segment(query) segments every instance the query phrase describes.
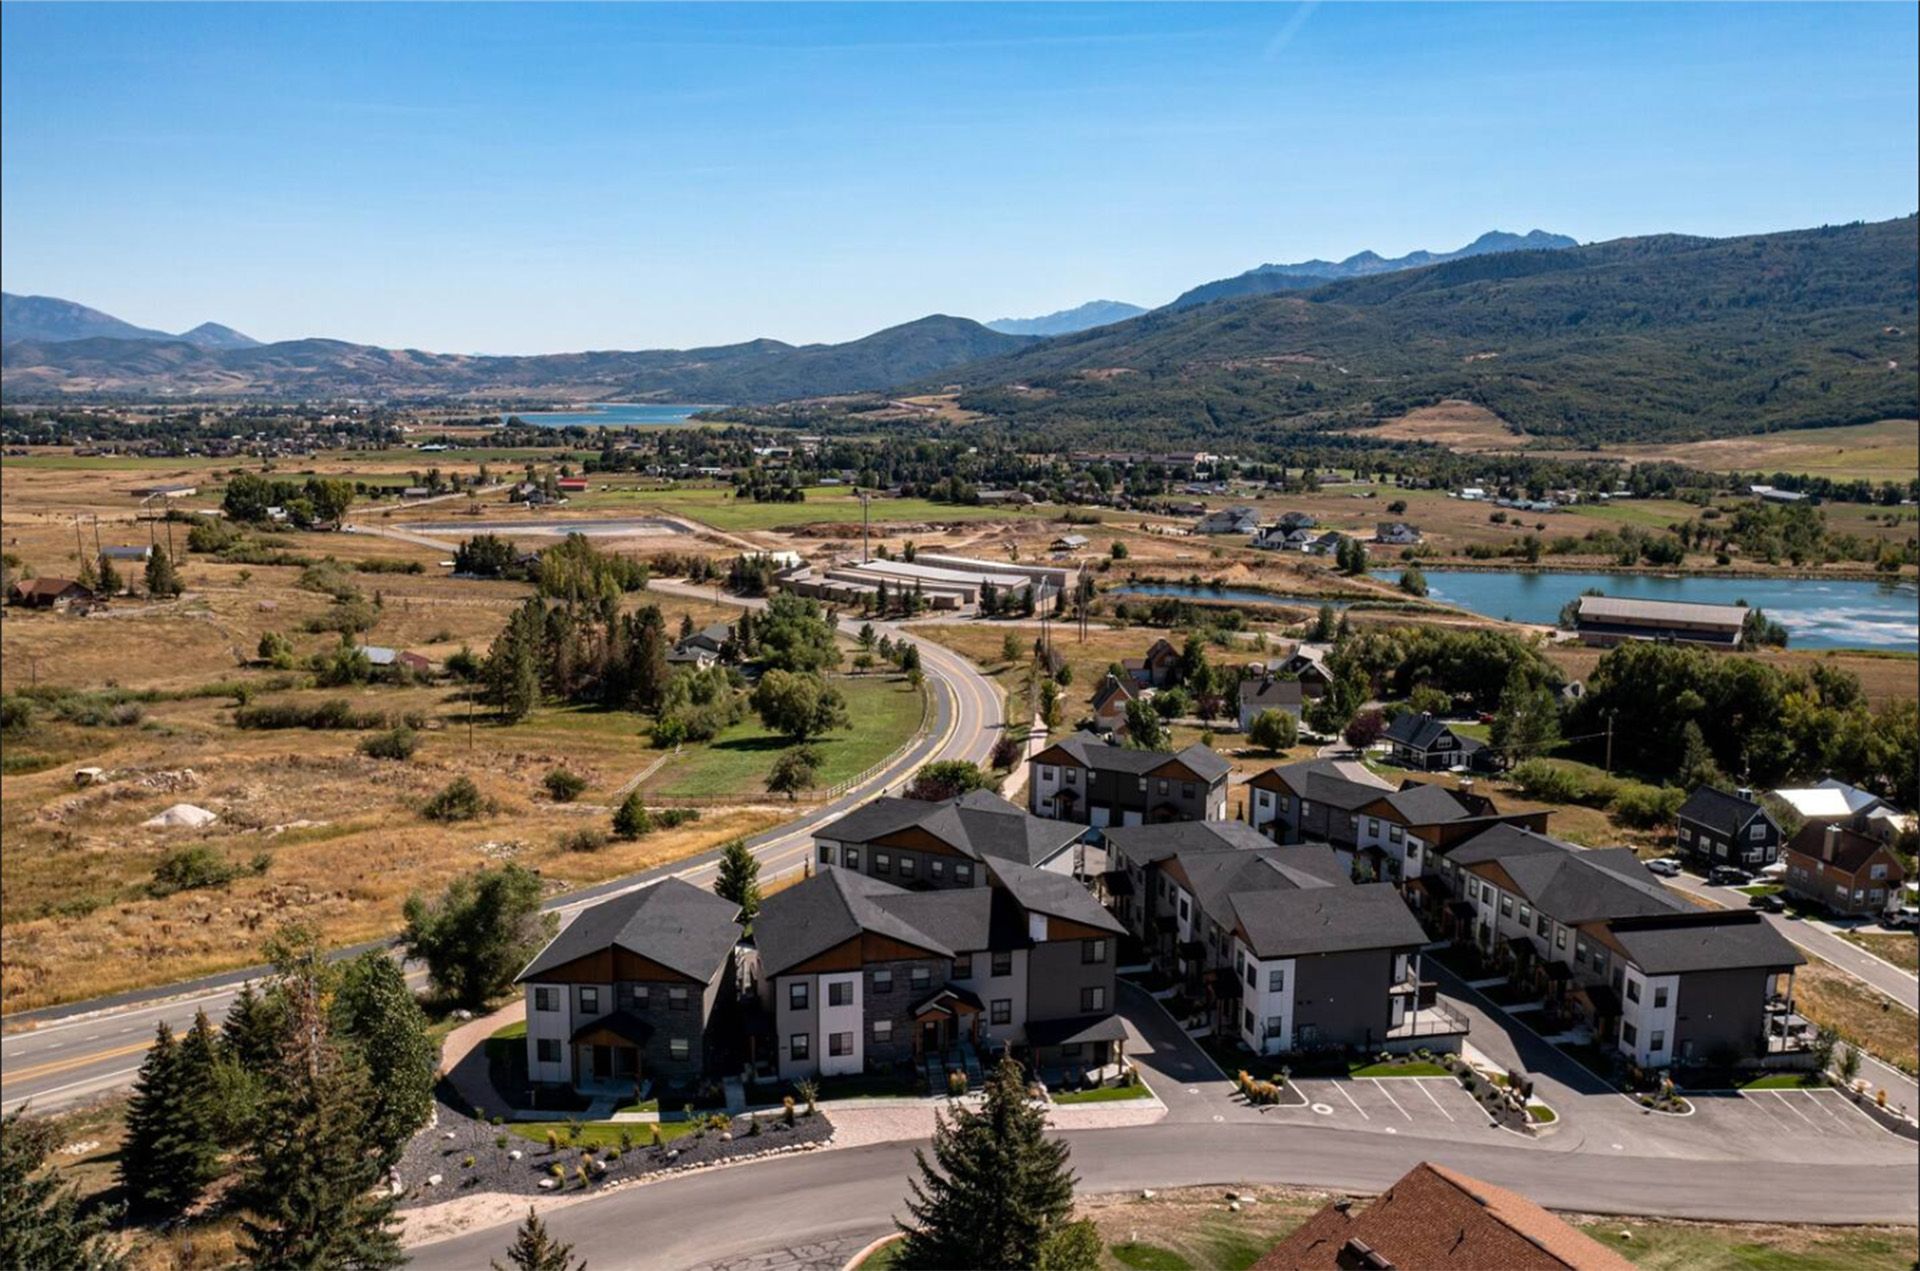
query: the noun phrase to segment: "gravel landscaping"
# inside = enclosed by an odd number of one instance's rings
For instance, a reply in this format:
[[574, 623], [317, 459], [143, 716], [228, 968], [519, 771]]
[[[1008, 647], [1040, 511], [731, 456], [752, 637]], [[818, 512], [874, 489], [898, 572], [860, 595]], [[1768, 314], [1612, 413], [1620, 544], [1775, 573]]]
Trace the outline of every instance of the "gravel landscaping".
[[[404, 1191], [398, 1203], [403, 1208], [433, 1204], [482, 1191], [529, 1196], [599, 1188], [647, 1175], [821, 1145], [833, 1136], [833, 1125], [823, 1113], [803, 1114], [789, 1127], [778, 1112], [760, 1114], [760, 1133], [749, 1133], [749, 1117], [734, 1118], [729, 1129], [684, 1134], [656, 1148], [649, 1145], [653, 1126], [642, 1123], [614, 1125], [612, 1134], [630, 1130], [634, 1146], [630, 1151], [614, 1146], [567, 1146], [564, 1123], [558, 1128], [562, 1141], [557, 1151], [438, 1103], [436, 1124], [420, 1132], [409, 1144], [395, 1173]], [[592, 1138], [606, 1138], [607, 1126], [591, 1122]], [[554, 1166], [559, 1166], [562, 1177], [555, 1179]]]

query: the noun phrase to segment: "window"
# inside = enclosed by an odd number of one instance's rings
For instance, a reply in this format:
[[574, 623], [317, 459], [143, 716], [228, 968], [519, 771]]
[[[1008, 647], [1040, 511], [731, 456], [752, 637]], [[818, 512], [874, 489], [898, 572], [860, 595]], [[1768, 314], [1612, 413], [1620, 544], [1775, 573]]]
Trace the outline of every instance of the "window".
[[970, 863], [957, 863], [954, 872], [956, 882], [962, 885], [971, 885], [972, 868]]
[[1252, 964], [1246, 966], [1244, 974], [1246, 984], [1249, 989], [1257, 989], [1258, 973], [1257, 966]]
[[1265, 1026], [1265, 1037], [1278, 1037], [1283, 1034], [1284, 1024], [1284, 1016], [1271, 1016], [1266, 1019]]
[[1530, 925], [1532, 920], [1531, 906], [1523, 903], [1519, 907], [1518, 920], [1520, 925], [1524, 928]]
[[1090, 939], [1082, 942], [1082, 964], [1104, 964], [1107, 960], [1107, 941], [1103, 939]]
[[941, 879], [944, 875], [944, 864], [940, 859], [935, 858], [930, 861], [929, 868], [930, 875], [936, 879]]
[[1621, 1027], [1621, 1038], [1627, 1045], [1634, 1045], [1637, 1041], [1637, 1029], [1632, 1023], [1622, 1022]]
[[1057, 771], [1052, 765], [1040, 765], [1039, 770], [1042, 781], [1052, 781], [1057, 779]]
[[534, 1003], [536, 1011], [545, 1012], [552, 1012], [558, 1010], [557, 991], [551, 986], [536, 986], [534, 990]]
[[649, 1000], [649, 989], [647, 985], [628, 983], [620, 986], [620, 995], [625, 1005], [636, 1007], [644, 1007]]
[[1185, 782], [1182, 786], [1182, 797], [1190, 800], [1195, 796], [1196, 790], [1195, 783], [1189, 782]]
[[1064, 775], [1065, 784], [1070, 785], [1077, 785], [1078, 769], [1072, 768], [1065, 768]]
[[973, 974], [972, 953], [963, 953], [956, 956], [954, 962], [952, 976], [956, 979], [971, 979]]
[[[1582, 967], [1586, 966], [1588, 957], [1588, 950], [1585, 943], [1579, 943], [1576, 947], [1574, 953], [1575, 964]], [[1637, 996], [1630, 991], [1629, 996], [1638, 1001]]]
[[1010, 951], [994, 951], [991, 956], [991, 975], [995, 978], [1003, 978], [1012, 974], [1013, 955]]
[[1757, 820], [1751, 827], [1749, 835], [1751, 841], [1763, 841], [1766, 836], [1766, 822]]
[[1653, 1005], [1655, 1009], [1663, 1009], [1668, 1006], [1669, 996], [1669, 989], [1665, 986], [1657, 986], [1654, 991]]
[[[1626, 997], [1628, 1001], [1638, 1003], [1641, 999], [1640, 985], [1638, 981], [1629, 980], [1626, 985]], [[1584, 945], [1580, 951], [1584, 955]]]
[[1691, 831], [1683, 824], [1677, 829], [1677, 837], [1680, 842], [1688, 842], [1691, 838]]
[[1250, 1034], [1254, 1032], [1256, 1027], [1255, 1015], [1251, 1009], [1246, 1009], [1243, 1013], [1245, 1030]]
[[836, 1007], [845, 1007], [852, 1005], [852, 982], [844, 980], [829, 982], [829, 1006]]
[[1659, 1052], [1664, 1050], [1666, 1041], [1664, 1030], [1655, 1030], [1651, 1034], [1648, 1048], [1650, 1052]]
[[805, 1010], [809, 1008], [810, 1002], [810, 983], [804, 980], [791, 982], [789, 986], [789, 1004], [791, 1010]]
[[1555, 944], [1556, 948], [1563, 951], [1566, 949], [1568, 938], [1567, 929], [1563, 928], [1558, 928], [1555, 932]]
[[687, 1060], [690, 1056], [690, 1039], [683, 1037], [672, 1037], [669, 1041], [669, 1057], [676, 1060]]
[[874, 1040], [881, 1043], [888, 1042], [892, 1039], [893, 1023], [892, 1019], [877, 1019], [873, 1022], [872, 1029]]
[[930, 983], [930, 970], [923, 966], [910, 967], [909, 976], [910, 989], [918, 990], [926, 988]]
[[914, 876], [916, 869], [916, 858], [910, 856], [902, 855], [899, 861], [899, 875], [904, 878]]
[[1883, 864], [1875, 864], [1870, 867], [1869, 876], [1870, 880], [1875, 881], [1882, 881], [1886, 879], [1887, 875], [1887, 867]]
[[1011, 1021], [1011, 999], [993, 999], [990, 1004], [990, 1023], [994, 1025], [1009, 1025]]
[[1367, 822], [1368, 828], [1367, 832], [1370, 836], [1377, 837], [1380, 833], [1380, 824], [1378, 818], [1369, 817]]
[[543, 1063], [556, 1063], [560, 1061], [560, 1044], [557, 1038], [539, 1038], [536, 1043], [537, 1061]]
[[1182, 921], [1186, 921], [1190, 916], [1190, 910], [1189, 901], [1186, 895], [1181, 894], [1178, 901], [1178, 911], [1179, 917]]
[[1500, 900], [1500, 912], [1503, 917], [1512, 917], [1514, 913], [1514, 901], [1513, 896], [1503, 895]]
[[1550, 920], [1546, 914], [1543, 912], [1537, 915], [1536, 932], [1538, 936], [1545, 938], [1549, 933]]
[[837, 1032], [829, 1035], [829, 1055], [834, 1056], [848, 1056], [852, 1054], [852, 1032]]
[[827, 843], [822, 843], [818, 845], [818, 860], [821, 865], [829, 865], [832, 863], [831, 858], [832, 846]]
[[1086, 1012], [1098, 1012], [1106, 1009], [1106, 990], [1104, 986], [1091, 986], [1081, 989], [1081, 1011]]
[[668, 993], [670, 1010], [687, 1010], [689, 996], [686, 988], [676, 986], [670, 988]]
[[1169, 792], [1169, 781], [1164, 778], [1160, 778], [1157, 784], [1157, 791], [1160, 796], [1166, 796]]
[[579, 1009], [582, 1014], [590, 1015], [599, 1013], [599, 988], [587, 986], [578, 988]]
[[1268, 992], [1282, 992], [1285, 988], [1285, 968], [1276, 968], [1269, 971], [1268, 980]]
[[1397, 824], [1391, 824], [1388, 829], [1388, 838], [1390, 843], [1398, 844], [1402, 841], [1404, 833], [1402, 827]]
[[891, 858], [888, 853], [876, 852], [874, 859], [874, 871], [879, 874], [891, 873]]
[[849, 847], [844, 850], [844, 858], [846, 866], [857, 870], [860, 866], [860, 849], [853, 847]]
[[804, 1061], [810, 1058], [810, 1034], [804, 1033], [795, 1033], [790, 1036], [789, 1043], [789, 1058], [798, 1061]]
[[875, 970], [872, 975], [872, 982], [875, 993], [883, 993], [891, 990], [893, 981], [893, 973], [891, 969], [884, 968]]

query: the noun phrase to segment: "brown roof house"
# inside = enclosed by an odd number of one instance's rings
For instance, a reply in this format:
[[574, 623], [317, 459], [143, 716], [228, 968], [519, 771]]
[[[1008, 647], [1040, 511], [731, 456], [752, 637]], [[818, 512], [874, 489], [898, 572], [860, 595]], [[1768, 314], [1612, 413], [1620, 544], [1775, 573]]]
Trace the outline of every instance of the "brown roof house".
[[1124, 659], [1122, 666], [1141, 687], [1165, 687], [1172, 681], [1180, 656], [1180, 651], [1169, 641], [1163, 637], [1154, 641], [1142, 659]]
[[1878, 838], [1835, 824], [1808, 823], [1794, 836], [1781, 854], [1787, 869], [1782, 883], [1788, 891], [1845, 915], [1873, 915], [1884, 911], [1898, 896], [1906, 874], [1898, 857]]
[[92, 591], [73, 580], [46, 577], [20, 580], [8, 592], [9, 603], [30, 608], [47, 608], [62, 609], [73, 603], [89, 601], [94, 597]]
[[1431, 1162], [1422, 1162], [1364, 1208], [1342, 1199], [1326, 1206], [1254, 1264], [1254, 1271], [1332, 1271], [1343, 1268], [1375, 1268], [1413, 1271], [1631, 1271], [1632, 1263], [1521, 1195]]
[[1110, 673], [1094, 694], [1092, 700], [1093, 718], [1096, 731], [1107, 733], [1123, 731], [1126, 724], [1127, 706], [1138, 697], [1133, 686]]

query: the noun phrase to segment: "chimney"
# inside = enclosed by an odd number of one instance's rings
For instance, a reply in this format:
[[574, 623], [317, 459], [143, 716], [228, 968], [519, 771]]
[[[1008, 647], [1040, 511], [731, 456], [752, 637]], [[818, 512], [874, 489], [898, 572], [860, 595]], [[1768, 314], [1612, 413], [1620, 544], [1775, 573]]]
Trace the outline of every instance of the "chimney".
[[1464, 795], [1473, 795], [1475, 784], [1473, 777], [1463, 777], [1459, 783], [1459, 791]]
[[1736, 792], [1739, 798], [1751, 802], [1753, 799], [1754, 792], [1752, 788], [1748, 787], [1739, 787]]
[[1835, 858], [1841, 832], [1841, 827], [1835, 824], [1830, 824], [1825, 828], [1822, 852], [1824, 861], [1832, 862]]

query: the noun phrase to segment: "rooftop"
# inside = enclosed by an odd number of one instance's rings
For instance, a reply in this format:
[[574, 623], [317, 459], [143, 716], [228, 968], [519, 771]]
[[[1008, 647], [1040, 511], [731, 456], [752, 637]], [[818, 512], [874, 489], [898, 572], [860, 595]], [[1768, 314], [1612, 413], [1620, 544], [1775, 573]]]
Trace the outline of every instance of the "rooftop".
[[1618, 622], [1741, 627], [1749, 610], [1744, 606], [1715, 605], [1688, 602], [1646, 600], [1590, 595], [1579, 598], [1579, 617], [1583, 620]]
[[521, 972], [516, 982], [531, 980], [575, 960], [616, 946], [702, 982], [713, 979], [744, 930], [736, 921], [738, 906], [679, 878], [669, 878], [602, 902], [579, 913]]

